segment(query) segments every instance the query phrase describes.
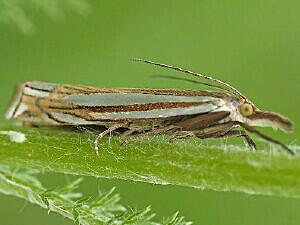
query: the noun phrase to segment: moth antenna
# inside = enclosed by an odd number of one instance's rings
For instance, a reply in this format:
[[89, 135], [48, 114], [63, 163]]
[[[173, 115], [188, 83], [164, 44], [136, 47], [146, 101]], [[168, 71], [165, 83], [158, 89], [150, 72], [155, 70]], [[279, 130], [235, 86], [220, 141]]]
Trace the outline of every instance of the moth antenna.
[[[244, 95], [235, 88], [232, 86], [218, 79], [205, 75], [201, 74], [188, 70], [178, 67], [166, 64], [155, 62], [148, 60], [136, 58], [135, 58], [132, 60], [139, 62], [143, 62], [149, 64], [155, 65], [161, 67], [170, 69], [184, 73], [198, 77], [204, 78], [204, 79], [213, 81], [220, 84], [224, 86], [230, 90], [234, 93], [238, 95], [239, 97], [243, 99], [247, 99]], [[214, 86], [222, 89], [222, 87], [215, 85]]]
[[222, 87], [206, 83], [199, 81], [194, 80], [185, 78], [172, 76], [168, 75], [151, 75], [151, 77], [158, 78], [156, 77], [161, 78], [170, 79], [174, 80], [178, 80], [192, 83], [204, 85], [208, 86], [213, 88], [220, 89], [222, 90], [230, 93], [230, 91], [226, 89], [225, 89]]

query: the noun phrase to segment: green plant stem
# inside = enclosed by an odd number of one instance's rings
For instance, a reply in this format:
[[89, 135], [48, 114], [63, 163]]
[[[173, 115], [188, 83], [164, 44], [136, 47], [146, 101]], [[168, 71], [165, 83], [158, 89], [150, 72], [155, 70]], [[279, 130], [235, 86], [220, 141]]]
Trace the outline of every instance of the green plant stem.
[[150, 225], [191, 225], [191, 222], [186, 221], [176, 213], [172, 216], [162, 221], [162, 223], [154, 222], [152, 220], [155, 215], [151, 211], [150, 207], [148, 207], [143, 210], [133, 210], [130, 208], [126, 208], [119, 203], [120, 198], [118, 194], [113, 194], [113, 189], [108, 193], [99, 192], [97, 197], [82, 197], [81, 193], [75, 192], [81, 179], [76, 180], [63, 188], [47, 189], [36, 179], [35, 175], [36, 171], [26, 170], [12, 170], [9, 167], [0, 165], [0, 192], [8, 195], [12, 195], [26, 200], [48, 210], [48, 213], [53, 212], [57, 213], [69, 219], [73, 220], [76, 225], [114, 225], [121, 224]]
[[18, 127], [10, 126], [0, 128], [0, 132], [12, 130], [24, 133], [27, 139], [24, 143], [15, 143], [4, 135], [0, 135], [0, 164], [4, 165], [24, 167], [56, 172], [79, 175], [122, 179], [136, 181], [140, 181], [157, 184], [169, 184], [221, 191], [234, 191], [252, 194], [274, 195], [300, 198], [300, 156], [291, 157], [282, 151], [262, 151], [252, 152], [245, 148], [241, 149], [236, 146], [204, 146], [200, 140], [191, 139], [170, 144], [168, 137], [161, 136], [146, 138], [123, 146], [121, 138], [113, 137], [110, 143], [107, 137], [100, 141], [100, 154], [96, 156], [93, 144], [95, 136], [84, 132], [73, 132], [60, 129]]
[[[81, 218], [77, 218], [73, 212], [76, 207], [76, 202], [69, 199], [56, 192], [52, 191], [47, 194], [47, 190], [40, 185], [35, 185], [31, 183], [24, 182], [22, 177], [17, 178], [13, 176], [7, 174], [6, 171], [0, 171], [0, 191], [5, 194], [15, 196], [26, 200], [43, 208], [47, 208], [49, 212], [55, 212], [60, 214], [65, 217], [75, 221], [76, 220], [80, 220], [80, 223], [84, 225], [95, 224], [104, 224], [105, 222], [101, 215], [97, 218], [93, 213], [83, 209], [85, 213], [85, 217]], [[108, 219], [107, 216], [103, 218]]]

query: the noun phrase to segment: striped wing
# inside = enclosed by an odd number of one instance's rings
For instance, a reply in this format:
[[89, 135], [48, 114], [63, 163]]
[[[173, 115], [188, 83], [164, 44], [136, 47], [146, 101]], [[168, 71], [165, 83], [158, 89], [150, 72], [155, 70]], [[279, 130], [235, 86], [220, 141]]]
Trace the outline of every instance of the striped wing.
[[13, 102], [7, 113], [7, 117], [19, 120], [27, 123], [39, 125], [82, 125], [103, 124], [113, 121], [135, 121], [143, 119], [157, 119], [178, 116], [201, 114], [219, 110], [224, 104], [224, 94], [199, 91], [167, 90], [143, 89], [118, 89], [98, 88], [82, 86], [54, 84], [34, 81], [24, 83], [20, 86]]

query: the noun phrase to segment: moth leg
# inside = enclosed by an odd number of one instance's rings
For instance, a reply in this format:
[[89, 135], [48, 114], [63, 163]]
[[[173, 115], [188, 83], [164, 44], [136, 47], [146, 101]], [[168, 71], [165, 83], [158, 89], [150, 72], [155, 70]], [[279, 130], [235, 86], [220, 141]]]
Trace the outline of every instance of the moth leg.
[[170, 143], [172, 143], [179, 139], [183, 139], [191, 137], [194, 137], [195, 135], [195, 133], [191, 131], [178, 131], [180, 132], [176, 132], [172, 137], [171, 136]]
[[[110, 127], [106, 130], [97, 135], [97, 136], [94, 142], [94, 146], [96, 154], [99, 155], [99, 140], [101, 139], [108, 134], [110, 134], [115, 130], [121, 127], [122, 127], [123, 124], [119, 125], [117, 125]], [[110, 138], [109, 141], [110, 143]]]
[[243, 130], [232, 130], [241, 124], [238, 124], [240, 123], [234, 121], [230, 121], [230, 122], [220, 124], [211, 126], [200, 130], [194, 131], [196, 136], [203, 139], [208, 138], [215, 138], [234, 137], [242, 137], [247, 143], [251, 149], [256, 149], [256, 144], [250, 136]]
[[230, 122], [214, 125], [201, 129], [193, 131], [197, 137], [203, 139], [208, 138], [212, 138], [222, 136], [238, 126], [240, 125], [235, 122], [236, 121], [230, 121]]
[[[143, 138], [147, 136], [159, 134], [171, 132], [174, 130], [178, 129], [178, 126], [171, 125], [167, 125], [169, 126], [158, 128], [154, 128], [151, 130], [146, 131], [144, 132], [141, 130], [133, 130], [140, 133], [132, 135], [128, 139], [123, 142], [123, 144], [127, 144], [132, 141], [139, 140], [137, 139]], [[129, 136], [128, 134], [127, 136]]]
[[167, 125], [169, 126], [154, 129], [146, 132], [147, 133], [143, 133], [145, 136], [158, 134], [167, 133], [177, 129], [179, 129], [179, 127], [174, 125]]
[[180, 139], [182, 139], [195, 136], [194, 132], [190, 131], [182, 131], [175, 133], [174, 137]]
[[[137, 137], [141, 134], [143, 130], [141, 129], [130, 129], [126, 131], [121, 134], [121, 137], [125, 138], [127, 138], [123, 140], [121, 145], [125, 145], [129, 144], [129, 142], [134, 140], [138, 138]], [[137, 134], [132, 134], [136, 132], [137, 132]]]
[[159, 134], [171, 132], [172, 131], [178, 129], [178, 127], [173, 125], [169, 125], [164, 127], [158, 128], [154, 128], [151, 130], [145, 131], [147, 132], [140, 133], [135, 135], [134, 137], [145, 137], [147, 136]]
[[133, 133], [139, 131], [136, 129], [130, 129], [122, 133], [121, 134], [122, 137], [126, 137], [132, 135]]
[[248, 145], [251, 149], [256, 150], [257, 148], [256, 144], [253, 140], [245, 131], [241, 130], [231, 130], [226, 133], [222, 135], [216, 136], [214, 138], [232, 137], [241, 137], [246, 141]]

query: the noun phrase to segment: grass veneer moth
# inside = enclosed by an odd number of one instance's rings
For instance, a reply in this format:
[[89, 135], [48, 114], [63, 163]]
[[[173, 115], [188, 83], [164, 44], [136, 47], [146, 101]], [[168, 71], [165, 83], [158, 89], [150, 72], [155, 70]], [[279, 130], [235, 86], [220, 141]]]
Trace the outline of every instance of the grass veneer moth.
[[112, 132], [117, 132], [124, 136], [143, 136], [153, 134], [170, 133], [179, 138], [193, 136], [203, 138], [242, 137], [252, 149], [256, 149], [256, 144], [246, 131], [253, 133], [270, 142], [279, 145], [290, 154], [295, 154], [288, 146], [256, 130], [254, 126], [270, 127], [287, 132], [292, 132], [292, 124], [289, 119], [276, 113], [262, 111], [235, 88], [226, 83], [214, 78], [177, 67], [141, 59], [134, 60], [174, 70], [206, 80], [205, 82], [176, 77], [168, 78], [203, 84], [219, 90], [182, 90], [160, 89], [126, 88], [99, 88], [87, 86], [46, 83], [38, 81], [29, 81], [22, 84], [18, 87], [14, 100], [8, 110], [6, 115], [7, 119], [15, 119], [30, 125], [62, 126], [67, 125], [73, 125], [77, 126], [90, 125], [102, 126], [107, 129], [99, 134], [95, 141], [95, 149], [98, 154], [98, 139]]

